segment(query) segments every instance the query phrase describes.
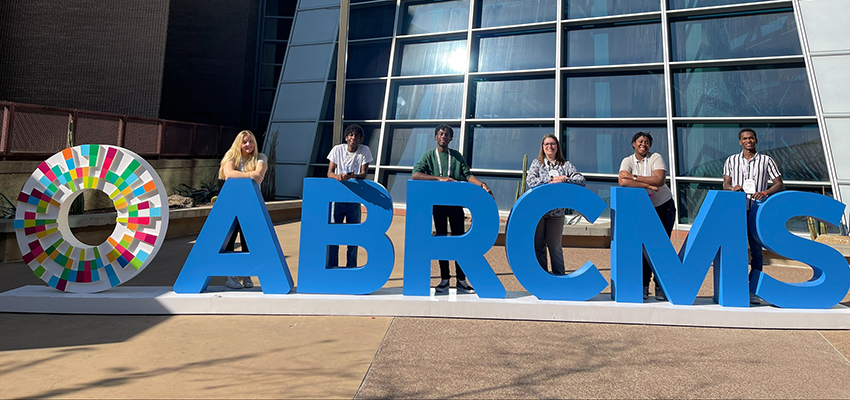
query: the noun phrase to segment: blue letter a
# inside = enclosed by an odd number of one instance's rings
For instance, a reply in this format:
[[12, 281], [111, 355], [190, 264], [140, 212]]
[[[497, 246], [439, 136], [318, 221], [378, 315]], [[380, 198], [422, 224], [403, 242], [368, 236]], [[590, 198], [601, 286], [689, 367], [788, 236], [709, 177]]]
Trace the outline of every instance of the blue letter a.
[[[251, 179], [227, 179], [173, 287], [175, 293], [199, 293], [206, 289], [212, 276], [257, 276], [260, 280], [262, 292], [272, 294], [285, 294], [290, 292], [293, 286], [293, 282], [270, 217], [256, 182]], [[236, 220], [241, 228], [243, 245], [249, 244], [250, 252], [233, 252], [225, 251], [227, 240], [231, 238], [236, 227]]]
[[647, 257], [670, 302], [679, 305], [693, 304], [710, 266], [714, 262], [714, 300], [722, 306], [748, 307], [746, 236], [746, 222], [745, 195], [739, 192], [728, 192], [710, 191], [706, 197], [678, 257], [644, 189], [614, 187], [611, 192], [611, 201], [613, 228], [613, 238], [611, 246], [611, 262], [612, 292], [616, 302], [642, 303], [642, 256]]
[[[431, 260], [456, 260], [469, 278], [479, 296], [483, 298], [504, 298], [507, 292], [483, 255], [494, 245], [498, 234], [499, 222], [498, 209], [494, 200], [484, 189], [467, 182], [445, 182], [408, 180], [407, 185], [407, 198], [403, 295], [428, 296], [430, 292]], [[459, 206], [468, 208], [473, 216], [472, 224], [467, 232], [460, 236], [432, 237], [432, 225], [433, 209], [434, 205]]]
[[[394, 250], [392, 242], [386, 234], [392, 222], [392, 199], [384, 187], [370, 180], [351, 180], [343, 182], [325, 178], [305, 178], [304, 181], [297, 292], [302, 293], [333, 294], [367, 294], [378, 290], [389, 280], [394, 264]], [[354, 245], [362, 247], [367, 251], [368, 261], [363, 267], [347, 268], [326, 267], [326, 253], [328, 245]], [[331, 202], [357, 203], [365, 205], [367, 212], [366, 221], [358, 224], [330, 224], [329, 212]]]

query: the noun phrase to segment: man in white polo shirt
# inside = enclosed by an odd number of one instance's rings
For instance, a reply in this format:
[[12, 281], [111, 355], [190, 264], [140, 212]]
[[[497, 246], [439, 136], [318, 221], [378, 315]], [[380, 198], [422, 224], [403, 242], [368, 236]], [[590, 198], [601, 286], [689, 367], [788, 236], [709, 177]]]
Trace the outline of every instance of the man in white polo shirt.
[[[365, 179], [368, 171], [368, 166], [373, 160], [372, 154], [369, 147], [361, 144], [364, 137], [364, 131], [359, 125], [353, 124], [345, 128], [343, 135], [345, 143], [333, 147], [327, 157], [330, 162], [327, 173], [328, 177], [342, 181], [353, 179]], [[333, 223], [361, 223], [361, 205], [357, 203], [348, 203], [334, 202], [332, 206], [332, 213]], [[327, 261], [330, 268], [339, 266], [338, 246], [332, 244], [328, 249]], [[357, 246], [348, 245], [346, 255], [346, 267], [357, 267]]]
[[[771, 157], [757, 152], [756, 147], [758, 141], [756, 132], [750, 128], [745, 128], [739, 131], [739, 143], [742, 147], [742, 152], [728, 157], [724, 166], [723, 189], [744, 192], [747, 196], [747, 206], [748, 214], [753, 203], [766, 199], [767, 197], [784, 189], [784, 185], [777, 165]], [[751, 222], [752, 218], [748, 218], [748, 242], [751, 255], [751, 262], [750, 281], [754, 280], [753, 271], [763, 271], [763, 264], [762, 247], [755, 239], [751, 233], [754, 228]], [[750, 298], [751, 304], [760, 304], [759, 298], [751, 293]], [[767, 188], [768, 180], [773, 180], [773, 186]]]

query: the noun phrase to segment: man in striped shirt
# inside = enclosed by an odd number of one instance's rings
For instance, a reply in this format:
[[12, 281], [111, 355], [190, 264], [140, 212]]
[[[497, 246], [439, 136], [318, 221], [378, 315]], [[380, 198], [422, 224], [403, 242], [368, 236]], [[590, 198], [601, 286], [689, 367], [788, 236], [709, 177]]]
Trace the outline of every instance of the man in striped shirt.
[[[743, 151], [727, 158], [724, 166], [723, 189], [728, 190], [745, 192], [747, 196], [747, 208], [748, 212], [754, 202], [762, 200], [775, 193], [781, 191], [784, 187], [779, 169], [771, 157], [757, 152], [756, 147], [758, 141], [756, 132], [750, 128], [744, 128], [739, 133], [739, 143], [742, 147]], [[763, 267], [762, 245], [756, 241], [751, 232], [755, 229], [751, 224], [753, 220], [748, 217], [748, 240], [751, 256], [750, 282], [754, 281], [755, 270], [761, 272]], [[750, 300], [751, 304], [760, 304], [760, 299], [751, 293]], [[768, 180], [772, 180], [773, 184], [769, 189], [767, 186]]]

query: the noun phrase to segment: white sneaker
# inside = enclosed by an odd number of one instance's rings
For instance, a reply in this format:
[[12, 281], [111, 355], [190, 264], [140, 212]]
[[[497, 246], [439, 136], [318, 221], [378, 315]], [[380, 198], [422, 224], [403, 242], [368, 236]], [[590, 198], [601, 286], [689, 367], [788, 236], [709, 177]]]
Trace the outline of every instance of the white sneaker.
[[234, 276], [228, 276], [225, 282], [225, 286], [228, 288], [233, 289], [241, 289], [243, 288], [243, 284], [239, 282], [238, 277]]
[[249, 276], [245, 276], [244, 278], [243, 276], [242, 284], [244, 288], [249, 289], [254, 287], [254, 284], [251, 277]]

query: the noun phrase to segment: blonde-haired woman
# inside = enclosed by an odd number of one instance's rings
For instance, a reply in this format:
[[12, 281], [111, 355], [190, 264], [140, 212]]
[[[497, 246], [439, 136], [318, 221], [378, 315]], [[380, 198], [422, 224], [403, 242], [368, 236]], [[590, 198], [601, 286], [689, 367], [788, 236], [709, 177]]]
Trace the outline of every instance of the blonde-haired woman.
[[[552, 134], [548, 134], [543, 137], [538, 158], [533, 160], [527, 172], [526, 183], [529, 189], [546, 184], [568, 183], [585, 186], [586, 180], [569, 161], [564, 158], [557, 137]], [[548, 249], [549, 258], [551, 262], [551, 272], [556, 275], [566, 275], [562, 246], [562, 238], [566, 209], [559, 208], [548, 211], [537, 225], [534, 241], [535, 252], [540, 266], [545, 270], [549, 271], [546, 254]]]
[[[268, 160], [264, 154], [258, 152], [255, 137], [251, 131], [243, 130], [238, 134], [230, 148], [221, 161], [218, 178], [224, 180], [232, 178], [250, 178], [261, 184], [267, 169]], [[248, 276], [239, 277], [235, 276], [228, 276], [225, 282], [225, 286], [232, 289], [250, 288], [254, 286], [252, 279]], [[242, 232], [237, 228], [230, 240], [225, 250], [230, 251], [235, 250], [236, 232], [242, 237], [242, 251], [248, 251]]]

